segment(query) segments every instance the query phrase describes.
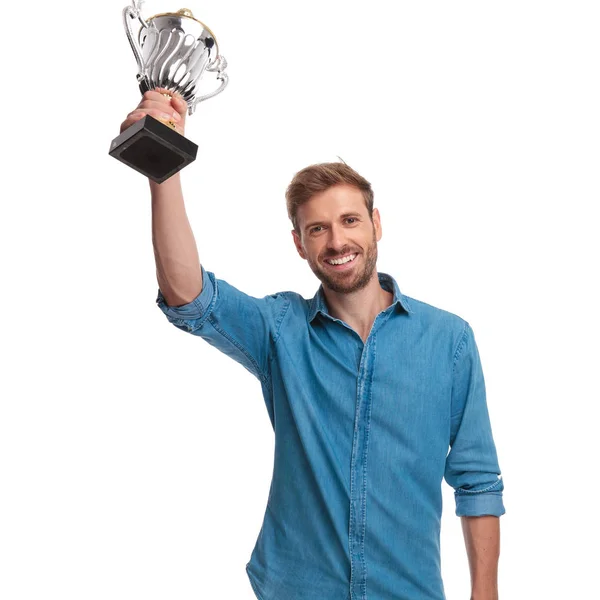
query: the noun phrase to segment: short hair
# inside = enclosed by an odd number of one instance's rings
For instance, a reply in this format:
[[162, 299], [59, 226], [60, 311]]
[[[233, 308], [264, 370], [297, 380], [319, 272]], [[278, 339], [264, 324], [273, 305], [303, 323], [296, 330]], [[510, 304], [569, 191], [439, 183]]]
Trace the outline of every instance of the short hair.
[[310, 200], [315, 194], [325, 191], [333, 186], [341, 184], [351, 185], [359, 189], [363, 195], [369, 216], [372, 220], [374, 195], [370, 183], [363, 177], [344, 162], [329, 162], [310, 165], [295, 174], [285, 193], [288, 215], [296, 232], [299, 233], [297, 221], [297, 211], [300, 206]]

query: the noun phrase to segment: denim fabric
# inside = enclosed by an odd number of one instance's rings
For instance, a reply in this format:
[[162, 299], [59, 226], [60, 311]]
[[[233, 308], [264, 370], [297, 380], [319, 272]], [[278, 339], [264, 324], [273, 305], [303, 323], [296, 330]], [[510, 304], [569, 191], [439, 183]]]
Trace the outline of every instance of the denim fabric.
[[394, 294], [393, 304], [378, 315], [366, 343], [346, 323], [329, 315], [321, 287], [311, 300], [289, 291], [255, 299], [202, 268], [203, 290], [191, 303], [178, 307], [167, 306], [159, 289], [156, 303], [175, 327], [204, 339], [252, 372], [260, 383], [275, 436], [274, 470], [263, 523], [246, 569], [254, 593], [261, 600], [445, 600], [440, 566], [440, 527], [443, 477], [455, 491], [456, 515], [504, 515], [503, 486], [489, 418], [481, 362], [471, 326], [459, 316], [402, 294], [394, 278], [379, 272], [380, 285]]

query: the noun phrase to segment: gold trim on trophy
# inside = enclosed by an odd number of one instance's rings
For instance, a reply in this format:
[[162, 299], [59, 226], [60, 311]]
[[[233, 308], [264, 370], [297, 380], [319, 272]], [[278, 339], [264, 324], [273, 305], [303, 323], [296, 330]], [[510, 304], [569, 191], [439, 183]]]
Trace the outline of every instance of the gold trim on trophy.
[[216, 37], [210, 28], [205, 24], [194, 16], [191, 10], [186, 8], [181, 8], [176, 12], [160, 13], [152, 16], [145, 20], [149, 22], [155, 18], [162, 17], [174, 16], [183, 17], [189, 18], [199, 23], [203, 28], [207, 30], [215, 41], [216, 51], [217, 56], [219, 55], [218, 44]]

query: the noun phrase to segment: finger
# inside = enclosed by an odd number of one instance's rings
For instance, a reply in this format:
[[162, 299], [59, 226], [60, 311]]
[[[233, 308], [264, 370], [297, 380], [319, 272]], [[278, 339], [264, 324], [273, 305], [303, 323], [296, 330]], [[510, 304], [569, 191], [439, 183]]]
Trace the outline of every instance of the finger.
[[177, 121], [173, 118], [173, 114], [164, 112], [158, 109], [150, 109], [148, 110], [137, 110], [130, 113], [121, 125], [120, 130], [121, 133], [136, 122], [148, 115], [164, 123], [172, 122], [175, 126], [174, 129], [183, 134], [183, 129], [181, 126], [177, 126]]
[[[157, 88], [154, 90], [145, 91], [142, 97], [142, 101], [152, 101], [159, 102], [165, 104], [170, 104], [171, 99], [171, 95], [170, 91], [168, 97], [164, 95], [160, 91], [156, 91], [164, 88]], [[164, 90], [165, 94], [169, 90]]]
[[133, 111], [136, 112], [142, 112], [160, 120], [173, 120], [177, 122], [181, 120], [179, 114], [171, 110], [166, 111], [161, 108], [152, 108], [148, 109], [144, 109], [143, 111]]
[[175, 91], [162, 87], [155, 87], [153, 91], [160, 94], [164, 97], [169, 96], [167, 97], [171, 98], [175, 96], [180, 96], [179, 92]]
[[135, 109], [155, 108], [164, 110], [166, 112], [174, 110], [170, 102], [163, 102], [155, 100], [142, 100]]
[[121, 133], [126, 129], [132, 125], [146, 116], [146, 113], [140, 112], [135, 112], [128, 115], [127, 117], [122, 123], [120, 127], [120, 131]]
[[[166, 88], [157, 87], [153, 91], [160, 94], [163, 99], [168, 99], [173, 107], [182, 116], [184, 116], [188, 109], [188, 105], [186, 101], [180, 93], [176, 91], [169, 90]], [[167, 95], [170, 98], [166, 98]]]
[[183, 117], [185, 117], [188, 110], [188, 104], [180, 95], [176, 95], [172, 98], [171, 103], [172, 105], [179, 114]]
[[145, 100], [132, 112], [143, 111], [148, 112], [154, 110], [162, 112], [170, 116], [168, 118], [173, 118], [178, 123], [182, 118], [179, 112], [173, 109], [172, 105], [158, 102]]

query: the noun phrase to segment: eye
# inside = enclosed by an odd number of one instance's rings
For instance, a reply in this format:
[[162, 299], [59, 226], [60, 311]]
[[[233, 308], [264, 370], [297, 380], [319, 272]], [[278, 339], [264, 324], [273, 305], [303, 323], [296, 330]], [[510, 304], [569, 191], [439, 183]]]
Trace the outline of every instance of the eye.
[[352, 223], [357, 222], [357, 218], [355, 217], [349, 217], [345, 220], [350, 224], [354, 224]]
[[315, 233], [319, 232], [322, 228], [322, 226], [318, 225], [320, 226], [315, 226], [310, 229], [310, 233]]

